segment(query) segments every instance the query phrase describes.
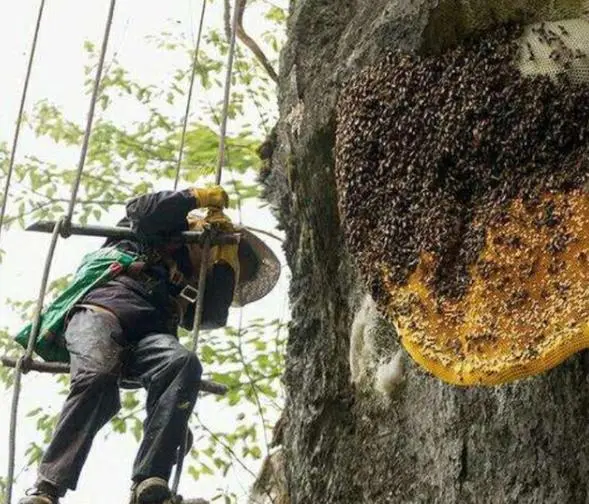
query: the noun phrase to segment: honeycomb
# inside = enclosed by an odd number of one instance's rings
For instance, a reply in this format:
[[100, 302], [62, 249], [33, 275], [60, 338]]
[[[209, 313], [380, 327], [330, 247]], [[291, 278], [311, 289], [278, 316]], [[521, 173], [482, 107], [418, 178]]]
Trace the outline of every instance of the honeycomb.
[[[499, 384], [542, 372], [557, 365], [574, 353], [589, 346], [589, 197], [582, 189], [566, 194], [543, 195], [540, 202], [531, 209], [518, 199], [511, 203], [504, 218], [488, 226], [485, 244], [480, 253], [477, 262], [470, 267], [471, 284], [466, 294], [458, 299], [442, 299], [435, 296], [427, 283], [432, 257], [424, 253], [419, 265], [404, 286], [386, 285], [394, 294], [385, 311], [397, 314], [394, 321], [406, 349], [417, 362], [445, 381], [461, 385]], [[541, 225], [543, 209], [547, 204], [552, 208], [558, 222], [551, 225]]]
[[589, 82], [589, 22], [583, 18], [534, 24], [525, 27], [520, 43], [522, 49], [516, 66], [524, 76], [546, 75], [554, 79], [560, 77], [566, 77], [573, 85], [577, 85]]
[[444, 381], [459, 385], [494, 385], [544, 372], [589, 344], [588, 248], [589, 244], [589, 87], [585, 53], [589, 48], [589, 25], [579, 13], [580, 4], [568, 4], [574, 19], [535, 23], [524, 26], [506, 24], [440, 53], [421, 56], [394, 53], [359, 74], [343, 89], [338, 105], [336, 144], [336, 174], [340, 210], [347, 244], [380, 310], [396, 327], [405, 348], [418, 363]]
[[589, 4], [588, 0], [441, 0], [438, 6], [429, 15], [429, 21], [423, 35], [424, 44], [422, 49], [426, 52], [439, 52], [460, 43], [466, 38], [494, 28], [501, 23], [517, 22], [524, 25], [542, 21], [547, 22], [584, 18], [588, 16]]

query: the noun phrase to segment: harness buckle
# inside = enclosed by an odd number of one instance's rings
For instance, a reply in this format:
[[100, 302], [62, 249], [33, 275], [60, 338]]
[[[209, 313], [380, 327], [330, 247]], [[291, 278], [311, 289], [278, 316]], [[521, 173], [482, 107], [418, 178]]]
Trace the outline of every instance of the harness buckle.
[[196, 303], [196, 302], [198, 298], [198, 290], [190, 285], [186, 284], [180, 293], [179, 296], [186, 300], [190, 303], [192, 304]]

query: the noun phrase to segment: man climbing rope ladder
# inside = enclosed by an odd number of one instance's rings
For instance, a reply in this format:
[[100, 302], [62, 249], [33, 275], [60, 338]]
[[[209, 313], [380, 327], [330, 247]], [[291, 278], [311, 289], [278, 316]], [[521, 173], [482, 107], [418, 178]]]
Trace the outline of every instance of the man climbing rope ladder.
[[[195, 319], [196, 285], [202, 254], [201, 246], [165, 243], [161, 240], [183, 231], [201, 229], [207, 220], [212, 221], [223, 230], [234, 229], [221, 211], [228, 206], [228, 196], [220, 186], [210, 188], [159, 192], [138, 197], [126, 204], [127, 217], [118, 225], [131, 226], [139, 238], [135, 240], [108, 240], [100, 251], [113, 259], [105, 273], [92, 282], [79, 277], [92, 268], [83, 263], [71, 286], [44, 313], [36, 349], [41, 356], [51, 359], [69, 358], [71, 365], [71, 387], [51, 441], [40, 464], [37, 482], [19, 504], [56, 504], [68, 489], [75, 489], [95, 434], [120, 410], [119, 385], [138, 381], [147, 391], [144, 437], [138, 451], [132, 472], [131, 504], [161, 503], [170, 497], [168, 482], [179, 448], [184, 441], [188, 421], [196, 401], [202, 368], [197, 356], [179, 343], [176, 334], [179, 325], [191, 329]], [[269, 248], [255, 236], [242, 230], [240, 244], [212, 246], [208, 259], [205, 293], [203, 299], [202, 328], [214, 328], [226, 325], [229, 307], [233, 300], [242, 305], [262, 297], [273, 287], [279, 275], [279, 264]], [[209, 209], [210, 219], [199, 219], [187, 214], [198, 207]], [[26, 346], [28, 327], [16, 338]], [[90, 253], [84, 260], [89, 263], [96, 258]]]

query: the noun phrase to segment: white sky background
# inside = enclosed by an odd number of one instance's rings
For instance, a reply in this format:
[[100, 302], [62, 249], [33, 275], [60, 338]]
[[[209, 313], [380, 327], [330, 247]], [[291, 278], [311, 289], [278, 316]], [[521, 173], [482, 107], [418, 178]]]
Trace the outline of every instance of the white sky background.
[[[40, 99], [46, 98], [62, 108], [66, 117], [84, 125], [89, 99], [83, 92], [83, 65], [88, 62], [82, 44], [87, 39], [100, 46], [109, 0], [47, 0], [27, 102], [27, 111]], [[154, 45], [146, 43], [145, 36], [172, 29], [186, 33], [190, 41], [196, 30], [201, 3], [196, 0], [149, 1], [145, 0], [121, 0], [117, 3], [107, 58], [116, 51], [121, 64], [132, 76], [157, 84], [170, 78], [170, 72], [188, 64], [183, 54], [168, 52], [163, 58], [161, 53], [154, 57]], [[21, 0], [17, 2], [0, 1], [0, 67], [2, 71], [0, 82], [0, 141], [11, 143], [39, 1]], [[108, 425], [98, 436], [76, 492], [69, 492], [63, 504], [82, 504], [127, 502], [130, 472], [137, 445], [131, 435], [110, 434]], [[7, 298], [27, 300], [36, 298], [49, 239], [48, 235], [3, 230], [1, 247], [6, 251], [5, 261], [0, 265], [0, 326], [8, 326], [15, 332], [21, 321], [3, 302]], [[59, 411], [63, 400], [52, 378], [32, 373], [24, 377], [19, 414], [16, 473], [19, 477], [13, 496], [14, 503], [35, 479], [34, 471], [24, 471], [26, 445], [37, 437], [34, 424], [25, 417], [26, 413], [37, 406], [52, 412]], [[228, 489], [241, 496], [239, 502], [246, 502], [247, 478], [243, 471], [230, 472], [226, 479], [212, 478], [195, 482], [186, 474], [182, 477], [181, 492], [185, 497], [213, 497], [217, 488]], [[57, 278], [73, 271], [82, 255], [101, 245], [102, 239], [74, 237], [59, 243], [50, 278]], [[17, 163], [26, 154], [41, 154], [43, 159], [53, 159], [61, 165], [74, 166], [80, 153], [75, 149], [63, 149], [24, 130], [19, 145]], [[278, 286], [271, 295], [247, 308], [243, 319], [262, 317], [269, 319], [287, 317], [286, 295], [287, 273], [284, 269]], [[235, 412], [224, 409], [211, 400], [203, 399], [196, 405], [200, 415], [206, 424], [230, 431]], [[9, 414], [11, 391], [0, 390], [0, 473], [6, 476]], [[257, 203], [248, 203], [243, 209], [243, 223], [272, 231], [275, 223], [269, 212], [259, 208]], [[260, 14], [253, 8], [246, 12], [246, 28], [255, 39], [266, 28]], [[222, 2], [216, 0], [208, 9], [206, 24], [221, 26], [223, 17]], [[118, 118], [122, 123], [140, 119], [132, 108], [117, 107]], [[122, 207], [103, 217], [102, 223], [113, 223], [121, 217]], [[283, 263], [284, 259], [278, 241], [264, 238]], [[198, 117], [199, 89], [196, 85], [192, 117]], [[177, 102], [179, 116], [183, 113], [184, 103]], [[237, 313], [233, 313], [230, 323], [235, 326]], [[276, 1], [281, 6], [287, 1]]]

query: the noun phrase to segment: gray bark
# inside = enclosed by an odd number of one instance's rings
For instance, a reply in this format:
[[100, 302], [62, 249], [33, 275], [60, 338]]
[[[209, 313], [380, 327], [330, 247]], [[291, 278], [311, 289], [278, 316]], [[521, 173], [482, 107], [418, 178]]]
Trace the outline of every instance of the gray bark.
[[[290, 294], [292, 313], [285, 380], [287, 395], [283, 441], [290, 503], [369, 503], [460, 502], [577, 503], [588, 502], [587, 482], [589, 474], [588, 421], [589, 389], [579, 355], [545, 375], [498, 388], [461, 389], [443, 383], [422, 371], [406, 357], [404, 381], [389, 398], [384, 398], [368, 383], [350, 383], [350, 334], [355, 314], [359, 310], [364, 288], [345, 249], [337, 208], [333, 154], [335, 124], [334, 109], [340, 85], [363, 66], [376, 61], [387, 48], [412, 52], [440, 47], [469, 30], [462, 25], [453, 27], [452, 36], [434, 37], [441, 24], [431, 15], [438, 2], [431, 0], [302, 0], [292, 1], [288, 43], [283, 52], [280, 73], [280, 119], [270, 175], [267, 180], [267, 197], [274, 204], [287, 237], [285, 248], [292, 275]], [[386, 352], [394, 352], [397, 345], [388, 327], [375, 330], [389, 342]]]

